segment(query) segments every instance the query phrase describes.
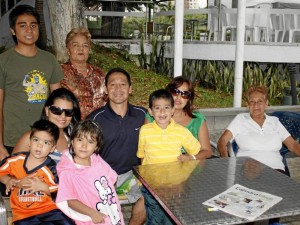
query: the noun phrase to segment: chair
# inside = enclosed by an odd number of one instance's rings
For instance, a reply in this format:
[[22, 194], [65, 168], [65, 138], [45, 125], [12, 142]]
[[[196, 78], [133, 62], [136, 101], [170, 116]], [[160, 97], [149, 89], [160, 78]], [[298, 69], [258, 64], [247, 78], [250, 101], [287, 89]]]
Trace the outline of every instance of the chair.
[[207, 21], [207, 31], [209, 32], [208, 37], [208, 41], [210, 41], [213, 34], [213, 40], [216, 41], [218, 40], [218, 13], [217, 8], [213, 6], [209, 6], [209, 7], [211, 10], [212, 11], [208, 14]]
[[292, 15], [291, 16], [291, 21], [289, 29], [289, 43], [296, 42], [295, 39], [295, 32], [300, 32], [300, 15], [298, 14], [294, 14]]
[[226, 41], [226, 38], [227, 30], [230, 30], [230, 40], [232, 41], [236, 40], [236, 31], [235, 33], [237, 26], [237, 14], [235, 13], [230, 13], [226, 12], [226, 9], [223, 9], [222, 14], [222, 41]]
[[[282, 14], [276, 15], [277, 14], [272, 14], [270, 15], [271, 23], [271, 29], [274, 33], [274, 42], [283, 42], [285, 32], [285, 28], [284, 17]], [[279, 34], [282, 33], [280, 40], [279, 38]]]
[[246, 18], [245, 20], [246, 28], [245, 26], [246, 32], [250, 30], [250, 41], [258, 42], [261, 41], [269, 42], [270, 37], [269, 35], [271, 22], [270, 21], [270, 9], [272, 8], [272, 4], [267, 3], [263, 3], [255, 6], [255, 8], [260, 9], [260, 13], [256, 12], [253, 14], [246, 14]]
[[[276, 111], [271, 114], [271, 115], [279, 118], [279, 120], [291, 135], [298, 143], [300, 139], [300, 115], [299, 113], [284, 111]], [[280, 152], [283, 157], [283, 161], [285, 165], [288, 172], [289, 173], [287, 166], [286, 157], [286, 155], [289, 151], [286, 146], [283, 145], [283, 146], [280, 151]]]
[[3, 197], [2, 196], [0, 192], [0, 224], [2, 225], [6, 225], [7, 223], [7, 216], [6, 209]]

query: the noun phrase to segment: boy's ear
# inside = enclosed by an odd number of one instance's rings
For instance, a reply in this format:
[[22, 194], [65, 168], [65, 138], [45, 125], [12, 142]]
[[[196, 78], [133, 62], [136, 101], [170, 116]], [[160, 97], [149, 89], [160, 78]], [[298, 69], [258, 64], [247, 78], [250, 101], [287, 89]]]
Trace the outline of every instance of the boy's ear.
[[50, 153], [53, 153], [56, 148], [56, 144], [55, 143], [50, 151]]
[[107, 88], [105, 84], [103, 87], [104, 94], [105, 92], [106, 96], [108, 93], [107, 92]]
[[12, 35], [16, 35], [14, 29], [10, 28]]
[[153, 114], [151, 108], [148, 108], [149, 115], [150, 114], [153, 118]]

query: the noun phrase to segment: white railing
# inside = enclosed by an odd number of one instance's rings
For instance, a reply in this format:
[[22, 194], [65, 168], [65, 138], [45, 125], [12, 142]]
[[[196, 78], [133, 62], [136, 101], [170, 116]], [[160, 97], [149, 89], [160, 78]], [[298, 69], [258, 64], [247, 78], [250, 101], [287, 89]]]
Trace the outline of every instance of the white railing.
[[9, 6], [9, 2], [12, 3], [13, 1], [13, 6], [16, 5], [17, 1], [18, 0], [5, 0], [4, 10], [1, 6], [1, 3], [0, 6], [0, 17], [1, 17], [7, 12], [10, 10]]

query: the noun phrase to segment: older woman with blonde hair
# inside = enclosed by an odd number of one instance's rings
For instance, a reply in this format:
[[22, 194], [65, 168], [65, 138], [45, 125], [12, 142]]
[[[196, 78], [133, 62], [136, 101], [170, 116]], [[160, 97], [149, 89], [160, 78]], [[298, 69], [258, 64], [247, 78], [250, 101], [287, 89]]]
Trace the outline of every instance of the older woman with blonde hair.
[[68, 63], [60, 64], [64, 74], [64, 78], [61, 82], [61, 86], [66, 88], [73, 92], [79, 102], [82, 118], [83, 119], [94, 110], [102, 106], [106, 103], [105, 95], [103, 90], [104, 84], [104, 79], [105, 75], [102, 69], [98, 67], [92, 65], [87, 62], [89, 56], [91, 44], [91, 35], [87, 29], [82, 27], [72, 29], [68, 34], [65, 41], [67, 50], [69, 57]]
[[269, 102], [268, 99], [268, 91], [266, 87], [253, 85], [246, 91], [248, 113], [242, 113], [237, 115], [229, 125], [220, 138], [218, 142], [218, 147], [221, 157], [228, 157], [227, 143], [230, 141], [235, 140], [239, 148], [236, 156], [239, 157], [244, 156], [251, 157], [272, 168], [284, 173], [284, 165], [282, 161], [282, 157], [279, 152], [283, 144], [291, 151], [300, 156], [300, 145], [294, 140], [286, 129], [281, 123], [277, 117], [272, 116], [268, 116], [265, 112]]

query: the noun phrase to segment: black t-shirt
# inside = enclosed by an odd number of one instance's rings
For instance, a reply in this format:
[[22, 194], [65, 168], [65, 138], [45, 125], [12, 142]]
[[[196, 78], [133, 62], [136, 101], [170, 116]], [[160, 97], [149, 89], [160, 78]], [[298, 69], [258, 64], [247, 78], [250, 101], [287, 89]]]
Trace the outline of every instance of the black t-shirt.
[[128, 103], [128, 110], [126, 114], [123, 118], [115, 113], [111, 108], [109, 102], [106, 105], [98, 109], [91, 113], [88, 117], [98, 123], [101, 127], [103, 131], [104, 141], [103, 148], [100, 153], [101, 157], [119, 174], [125, 173], [133, 169], [131, 168], [140, 164], [140, 160], [136, 155], [138, 147], [138, 143], [139, 133], [140, 128], [144, 123], [147, 110], [141, 107], [135, 106]]

